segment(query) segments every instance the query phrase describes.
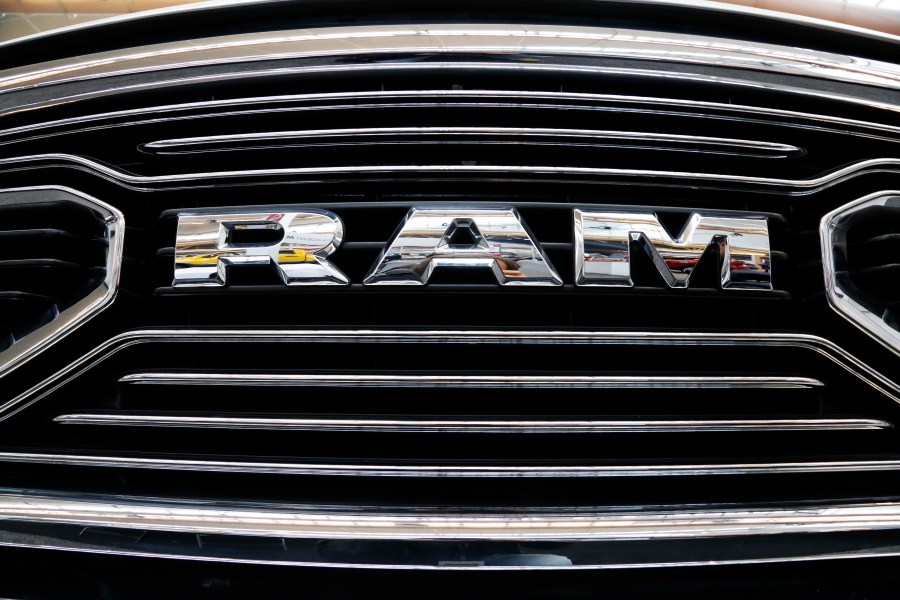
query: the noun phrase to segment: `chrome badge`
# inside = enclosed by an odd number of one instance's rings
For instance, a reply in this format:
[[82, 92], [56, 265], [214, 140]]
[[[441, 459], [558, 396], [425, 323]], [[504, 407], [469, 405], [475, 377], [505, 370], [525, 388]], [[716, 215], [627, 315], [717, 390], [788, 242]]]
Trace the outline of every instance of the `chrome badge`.
[[[344, 285], [349, 283], [348, 278], [326, 259], [342, 243], [343, 225], [338, 216], [328, 211], [312, 209], [293, 212], [273, 212], [279, 210], [270, 208], [270, 212], [237, 212], [224, 214], [196, 213], [180, 213], [177, 228], [174, 286], [224, 286], [227, 280], [227, 267], [231, 265], [259, 265], [274, 264], [285, 284], [297, 286], [310, 285]], [[262, 233], [265, 241], [258, 241]]]
[[[560, 286], [562, 281], [541, 249], [535, 242], [515, 209], [510, 207], [482, 208], [461, 207], [453, 208], [414, 207], [409, 212], [400, 229], [364, 280], [365, 285], [425, 285], [436, 267], [469, 268], [491, 268], [499, 284], [506, 286]], [[464, 236], [466, 243], [455, 243]]]
[[[584, 208], [569, 213], [573, 218], [575, 286], [633, 287], [632, 268], [633, 253], [643, 253], [671, 288], [687, 288], [693, 273], [709, 249], [714, 248], [721, 288], [772, 290], [768, 220], [762, 216], [742, 217], [709, 213], [692, 213], [680, 234], [672, 237], [654, 212], [646, 210]], [[174, 287], [226, 286], [232, 265], [273, 265], [286, 286], [349, 285], [349, 279], [328, 259], [343, 243], [343, 223], [335, 213], [315, 208], [282, 206], [255, 209], [233, 209], [229, 212], [193, 211], [178, 213]], [[562, 286], [562, 279], [516, 209], [508, 206], [413, 206], [362, 282], [365, 286], [427, 285], [437, 267], [458, 270], [489, 269], [500, 286]]]
[[633, 287], [631, 275], [632, 251], [644, 252], [671, 288], [683, 288], [688, 286], [691, 274], [709, 245], [717, 245], [722, 288], [771, 290], [770, 251], [768, 224], [765, 218], [739, 218], [693, 213], [680, 234], [673, 239], [654, 213], [621, 211], [597, 212], [575, 209], [575, 240], [576, 284], [582, 286]]

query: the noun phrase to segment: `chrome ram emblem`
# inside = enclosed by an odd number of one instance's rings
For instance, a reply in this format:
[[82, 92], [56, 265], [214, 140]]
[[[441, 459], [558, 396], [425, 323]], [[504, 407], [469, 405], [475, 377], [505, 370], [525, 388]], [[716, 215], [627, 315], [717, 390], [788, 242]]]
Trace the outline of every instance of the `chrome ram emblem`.
[[[579, 286], [631, 287], [633, 252], [644, 253], [671, 288], [687, 288], [693, 272], [710, 246], [715, 246], [722, 288], [772, 290], [768, 223], [765, 217], [738, 217], [699, 212], [691, 214], [681, 233], [673, 238], [652, 211], [574, 209], [573, 232], [575, 255], [575, 283]], [[349, 279], [327, 259], [341, 246], [344, 228], [339, 217], [330, 211], [294, 207], [226, 212], [199, 211], [179, 213], [175, 254], [175, 286], [225, 286], [230, 265], [275, 265], [285, 285], [348, 285]], [[489, 268], [500, 286], [559, 286], [564, 283], [514, 207], [419, 206], [410, 211], [363, 281], [365, 285], [426, 285], [436, 267], [452, 269]]]

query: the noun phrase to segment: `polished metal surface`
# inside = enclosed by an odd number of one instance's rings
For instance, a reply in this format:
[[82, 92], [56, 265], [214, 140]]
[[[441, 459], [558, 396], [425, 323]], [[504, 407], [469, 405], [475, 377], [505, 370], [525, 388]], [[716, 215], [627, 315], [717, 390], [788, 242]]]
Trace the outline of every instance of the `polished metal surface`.
[[120, 378], [120, 383], [154, 385], [280, 386], [303, 387], [328, 386], [352, 387], [509, 388], [651, 389], [658, 388], [713, 389], [807, 389], [825, 386], [820, 380], [803, 377], [762, 376], [665, 376], [635, 375], [625, 376], [605, 375], [599, 376], [541, 375], [447, 375], [419, 374], [415, 375], [282, 373], [276, 374], [173, 372], [131, 373]]
[[715, 37], [618, 28], [507, 24], [435, 24], [330, 27], [304, 30], [250, 33], [174, 42], [95, 54], [76, 58], [53, 61], [8, 70], [0, 74], [0, 93], [31, 87], [212, 64], [257, 62], [262, 60], [383, 55], [391, 56], [433, 53], [441, 56], [510, 53], [516, 56], [534, 55], [661, 61], [756, 70], [785, 75], [798, 75], [893, 88], [900, 82], [900, 67], [891, 63], [806, 49]]
[[[822, 251], [826, 294], [830, 306], [838, 313], [872, 337], [882, 343], [896, 354], [900, 354], [900, 332], [885, 321], [883, 311], [861, 297], [846, 271], [847, 237], [847, 226], [851, 221], [854, 214], [873, 206], [888, 206], [900, 208], [900, 191], [884, 191], [866, 196], [836, 209], [823, 217], [820, 224], [820, 236]], [[885, 263], [900, 262], [900, 257], [885, 256]]]
[[178, 184], [178, 188], [192, 182], [196, 185], [210, 186], [212, 181], [225, 181], [246, 178], [258, 178], [295, 180], [300, 178], [328, 176], [340, 180], [342, 176], [358, 180], [360, 176], [390, 178], [399, 175], [414, 175], [421, 178], [439, 178], [449, 174], [533, 179], [540, 176], [601, 178], [614, 177], [660, 179], [670, 179], [688, 187], [696, 187], [697, 182], [725, 184], [732, 184], [736, 187], [748, 186], [760, 189], [780, 191], [791, 194], [809, 194], [867, 173], [884, 172], [900, 172], [900, 159], [884, 158], [863, 160], [812, 178], [802, 179], [789, 179], [697, 172], [558, 166], [421, 164], [417, 165], [359, 165], [265, 169], [170, 174], [166, 175], [138, 175], [120, 170], [81, 156], [65, 154], [42, 154], [0, 159], [0, 172], [30, 168], [37, 164], [67, 167], [88, 171], [123, 185], [139, 189], [150, 189], [167, 184]]
[[648, 144], [650, 148], [671, 151], [711, 153], [773, 158], [783, 158], [802, 154], [805, 150], [794, 145], [761, 141], [634, 131], [505, 127], [424, 127], [374, 127], [343, 129], [317, 129], [252, 133], [157, 140], [143, 145], [143, 150], [161, 154], [212, 152], [236, 148], [265, 148], [280, 145], [322, 144], [325, 139], [339, 142], [358, 144], [368, 139], [382, 142], [397, 139], [422, 141], [428, 136], [441, 136], [440, 143], [445, 144], [463, 141], [512, 140], [519, 144], [530, 143], [562, 144], [574, 140], [578, 145], [597, 146], [628, 146], [635, 143]]
[[670, 287], [688, 288], [691, 274], [708, 248], [716, 246], [721, 288], [771, 290], [771, 261], [768, 226], [766, 218], [751, 218], [695, 213], [691, 215], [678, 236], [673, 239], [654, 213], [621, 210], [605, 212], [575, 210], [575, 264], [577, 285], [632, 287], [632, 251], [641, 251], [648, 257]]
[[123, 413], [83, 413], [59, 415], [53, 421], [68, 425], [244, 429], [338, 432], [439, 433], [517, 433], [540, 434], [595, 433], [685, 433], [726, 432], [831, 431], [867, 431], [892, 429], [893, 425], [886, 421], [875, 419], [841, 418], [772, 419], [614, 420], [446, 420], [359, 418], [330, 419], [316, 418], [280, 418], [158, 415]]
[[[467, 33], [451, 33], [450, 41], [467, 40], [460, 46], [447, 45], [447, 38], [431, 37], [433, 33], [448, 34], [455, 26], [438, 25], [426, 30], [413, 30], [413, 45], [379, 55], [384, 44], [376, 31], [370, 48], [375, 54], [359, 56], [359, 64], [343, 52], [357, 54], [363, 50], [356, 44], [366, 40], [353, 38], [341, 43], [340, 35], [332, 41], [342, 50], [335, 54], [324, 48], [299, 54], [290, 33], [268, 34], [270, 38], [240, 41], [233, 47], [218, 37], [184, 51], [202, 53], [205, 60], [178, 62], [179, 47], [137, 50], [135, 55], [87, 57], [84, 62], [42, 65], [40, 72], [8, 72], [6, 80], [11, 92], [53, 82], [76, 81], [85, 78], [92, 80], [91, 90], [80, 88], [57, 93], [52, 100], [38, 99], [8, 103], [0, 92], [0, 115], [30, 111], [120, 93], [163, 88], [181, 84], [284, 75], [395, 72], [433, 72], [437, 68], [487, 71], [543, 72], [620, 75], [730, 85], [788, 93], [894, 111], [898, 103], [848, 94], [826, 92], [803, 84], [792, 85], [780, 76], [784, 73], [878, 84], [895, 88], [896, 65], [887, 65], [888, 72], [881, 76], [881, 63], [837, 55], [822, 60], [815, 56], [792, 61], [797, 48], [773, 46], [748, 62], [742, 59], [745, 42], [737, 43], [737, 56], [718, 55], [716, 42], [701, 37], [693, 53], [682, 42], [688, 38], [680, 34], [676, 38], [653, 32], [617, 30], [616, 35], [633, 35], [632, 42], [638, 46], [660, 34], [662, 46], [644, 52], [618, 51], [604, 53], [605, 44], [593, 43], [577, 34], [570, 40], [565, 32], [551, 27], [534, 29], [520, 25], [486, 27], [503, 33], [496, 47], [478, 46], [478, 38], [466, 38]], [[637, 61], [673, 60], [682, 64], [675, 70], [605, 65], [617, 58], [633, 58]], [[738, 74], [750, 64], [769, 73], [771, 81], [760, 82]], [[284, 51], [267, 55], [274, 47], [263, 47], [262, 51], [243, 53], [265, 39], [286, 44]], [[140, 73], [159, 71], [158, 76], [137, 82], [111, 75]], [[214, 65], [223, 66], [214, 73], [200, 74], [181, 67]], [[711, 75], [704, 70], [709, 66], [732, 69], [739, 76]], [[149, 64], [117, 71], [117, 63], [134, 58]], [[287, 59], [283, 66], [255, 68], [260, 60]], [[441, 62], [421, 61], [421, 51], [447, 57]], [[215, 54], [211, 49], [223, 44], [221, 59], [206, 58]], [[314, 30], [310, 44], [317, 45], [315, 37], [325, 30]], [[665, 44], [673, 42], [671, 51], [659, 54]], [[348, 28], [351, 36], [364, 28]], [[766, 58], [767, 54], [779, 55], [778, 61]], [[585, 45], [585, 51], [567, 51]], [[874, 73], [856, 71], [874, 68]], [[99, 72], [84, 73], [97, 67]], [[725, 39], [726, 46], [736, 43]], [[538, 44], [532, 51], [528, 45]]]
[[[510, 207], [485, 208], [460, 205], [451, 207], [412, 207], [400, 228], [364, 280], [365, 285], [425, 285], [436, 268], [459, 270], [478, 268], [491, 270], [501, 286], [560, 286], [562, 281], [541, 248], [536, 243], [515, 209]], [[457, 243], [454, 236], [465, 236], [461, 243]]]
[[756, 461], [712, 463], [643, 463], [584, 465], [559, 464], [549, 465], [492, 465], [400, 464], [365, 462], [301, 462], [262, 460], [167, 458], [102, 454], [79, 454], [36, 452], [0, 452], [0, 463], [175, 471], [290, 475], [295, 476], [404, 477], [415, 478], [598, 478], [621, 477], [686, 477], [703, 476], [889, 472], [900, 471], [900, 458], [881, 459]]
[[900, 505], [889, 502], [882, 503], [803, 505], [780, 507], [691, 507], [663, 509], [605, 511], [544, 509], [495, 510], [468, 514], [445, 509], [361, 508], [294, 505], [212, 505], [145, 498], [15, 494], [0, 494], [0, 521], [35, 521], [154, 531], [177, 531], [200, 534], [255, 535], [289, 538], [554, 541], [567, 540], [626, 540], [767, 535], [787, 533], [817, 533], [842, 530], [859, 531], [900, 528]]
[[[0, 494], [0, 545], [47, 548], [96, 553], [272, 564], [400, 569], [490, 570], [622, 568], [700, 564], [731, 564], [896, 555], [896, 536], [889, 535], [900, 527], [900, 507], [894, 502], [825, 503], [769, 505], [711, 505], [586, 508], [488, 508], [467, 512], [447, 507], [358, 507], [248, 503], [234, 504], [122, 496], [79, 495], [8, 490]], [[386, 543], [396, 551], [385, 553]]]
[[[282, 212], [276, 207], [264, 211], [220, 213], [202, 212], [179, 212], [175, 249], [174, 286], [224, 286], [227, 282], [228, 267], [240, 265], [274, 265], [286, 285], [342, 285], [350, 283], [347, 277], [326, 259], [342, 244], [343, 226], [339, 217], [329, 211], [310, 209]], [[274, 233], [275, 240], [241, 242], [239, 234]]]
[[327, 344], [412, 344], [431, 343], [467, 345], [484, 343], [517, 344], [544, 346], [609, 346], [621, 344], [641, 345], [651, 348], [671, 348], [700, 345], [728, 347], [796, 347], [815, 352], [893, 401], [900, 402], [900, 385], [830, 341], [817, 336], [806, 334], [771, 332], [750, 333], [746, 332], [722, 333], [695, 332], [607, 331], [443, 330], [387, 330], [365, 329], [329, 330], [299, 330], [295, 329], [265, 330], [184, 329], [180, 330], [134, 330], [117, 335], [38, 384], [0, 406], [0, 421], [44, 398], [55, 390], [125, 349], [138, 345], [160, 342], [192, 344], [214, 342], [233, 344], [260, 342]]
[[[743, 5], [739, 2], [721, 2], [713, 0], [628, 0], [632, 4], [645, 4], [651, 7], [685, 7], [693, 9], [700, 8], [707, 11], [737, 18], [744, 16], [769, 18], [774, 23], [785, 22], [815, 27], [825, 32], [850, 33], [865, 39], [900, 42], [900, 37], [884, 30], [874, 29], [866, 23], [868, 14], [858, 11], [849, 11], [843, 6], [838, 5], [819, 7], [796, 5], [789, 11], [775, 2], [756, 2], [752, 5]], [[0, 42], [0, 48], [15, 45], [20, 42], [53, 37], [75, 31], [99, 29], [124, 23], [149, 20], [154, 17], [172, 14], [189, 16], [189, 13], [213, 11], [225, 7], [252, 4], [265, 8], [279, 4], [283, 0], [206, 0], [195, 2], [169, 5], [163, 1], [154, 8], [147, 10], [137, 10], [123, 14], [112, 14], [108, 17], [91, 21], [74, 23], [66, 27], [55, 28]], [[833, 14], [836, 6], [839, 14]]]
[[84, 206], [98, 214], [105, 224], [107, 245], [104, 260], [105, 275], [96, 289], [86, 290], [83, 297], [61, 312], [45, 325], [14, 341], [10, 347], [0, 352], [0, 377], [4, 376], [85, 323], [111, 304], [117, 293], [121, 266], [125, 225], [123, 214], [116, 208], [76, 190], [59, 186], [36, 186], [0, 190], [0, 205], [9, 203], [36, 205], [63, 200]]
[[[27, 124], [0, 130], [0, 137], [11, 138], [0, 145], [55, 135], [55, 133], [32, 134], [36, 132], [81, 125], [94, 130], [120, 126], [106, 121], [135, 118], [136, 124], [161, 124], [188, 119], [200, 119], [220, 114], [227, 116], [244, 115], [287, 114], [298, 112], [383, 108], [424, 108], [457, 107], [511, 109], [526, 106], [555, 110], [596, 112], [620, 112], [628, 114], [675, 115], [685, 118], [711, 120], [737, 120], [760, 124], [777, 124], [782, 127], [812, 131], [820, 131], [897, 142], [900, 128], [889, 124], [774, 108], [667, 97], [654, 97], [557, 91], [511, 90], [463, 90], [418, 89], [411, 90], [331, 92], [219, 99], [88, 114]], [[187, 116], [181, 113], [198, 110], [223, 111]], [[283, 103], [291, 106], [269, 107]]]

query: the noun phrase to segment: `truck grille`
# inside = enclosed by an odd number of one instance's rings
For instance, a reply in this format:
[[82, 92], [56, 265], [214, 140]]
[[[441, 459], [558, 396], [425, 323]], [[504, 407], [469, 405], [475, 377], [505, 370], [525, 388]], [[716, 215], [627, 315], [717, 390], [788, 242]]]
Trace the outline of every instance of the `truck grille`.
[[[447, 49], [340, 56], [340, 69], [319, 55], [276, 59], [183, 65], [157, 80], [135, 66], [99, 78], [94, 90], [56, 70], [28, 88], [11, 75], [0, 82], [22, 105], [7, 108], [0, 134], [0, 173], [11, 187], [51, 183], [85, 191], [123, 211], [128, 224], [118, 299], [90, 327], [77, 330], [5, 380], [0, 453], [2, 534], [18, 544], [38, 535], [50, 547], [226, 560], [429, 568], [587, 567], [783, 560], [830, 554], [887, 553], [897, 542], [900, 386], [892, 380], [895, 357], [828, 308], [818, 227], [825, 213], [856, 198], [896, 186], [900, 121], [890, 107], [896, 91], [861, 85], [859, 77], [888, 77], [874, 61], [868, 72], [850, 72], [829, 94], [809, 92], [806, 76], [707, 65], [719, 78], [704, 77], [695, 63], [550, 52], [494, 55]], [[773, 290], [724, 290], [713, 263], [700, 261], [686, 290], [669, 288], [649, 259], [633, 263], [634, 288], [579, 287], [574, 280], [573, 210], [612, 206], [651, 211], [674, 234], [696, 210], [767, 219]], [[346, 241], [330, 259], [352, 282], [346, 286], [288, 287], [267, 266], [234, 269], [220, 289], [172, 286], [177, 215], [184, 210], [287, 206], [333, 210], [344, 222]], [[366, 286], [361, 283], [411, 206], [514, 206], [561, 275], [562, 286], [502, 289], [488, 272], [439, 270], [425, 287]], [[735, 527], [752, 542], [728, 550]], [[50, 103], [38, 97], [46, 87], [68, 102]]]

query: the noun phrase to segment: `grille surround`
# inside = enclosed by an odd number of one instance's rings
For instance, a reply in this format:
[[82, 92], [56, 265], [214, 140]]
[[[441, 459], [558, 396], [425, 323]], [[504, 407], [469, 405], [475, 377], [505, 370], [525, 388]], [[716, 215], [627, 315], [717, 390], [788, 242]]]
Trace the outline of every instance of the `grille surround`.
[[895, 353], [900, 356], [900, 331], [886, 321], [884, 309], [870, 298], [854, 284], [848, 271], [847, 242], [847, 224], [852, 215], [869, 207], [885, 205], [892, 201], [896, 207], [900, 195], [900, 191], [886, 191], [863, 197], [836, 209], [823, 217], [820, 228], [826, 291], [828, 301], [834, 310]]
[[47, 322], [34, 328], [25, 335], [14, 341], [10, 347], [0, 352], [0, 378], [86, 322], [112, 303], [117, 291], [123, 248], [124, 217], [119, 210], [88, 195], [69, 188], [54, 186], [0, 189], [0, 203], [4, 196], [12, 197], [11, 201], [24, 206], [37, 207], [44, 203], [59, 202], [69, 202], [86, 207], [100, 215], [104, 223], [107, 246], [103, 263], [104, 274], [96, 287], [85, 292], [83, 296], [69, 301], [69, 305]]

